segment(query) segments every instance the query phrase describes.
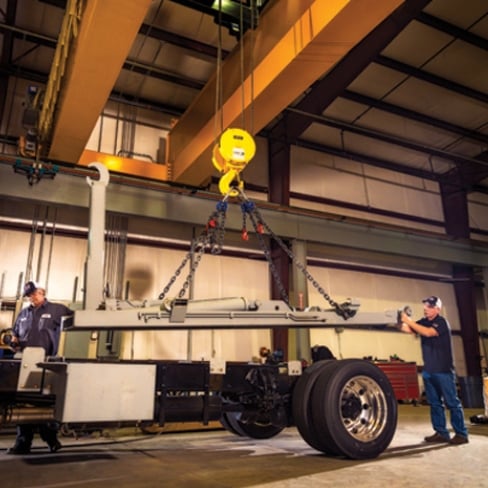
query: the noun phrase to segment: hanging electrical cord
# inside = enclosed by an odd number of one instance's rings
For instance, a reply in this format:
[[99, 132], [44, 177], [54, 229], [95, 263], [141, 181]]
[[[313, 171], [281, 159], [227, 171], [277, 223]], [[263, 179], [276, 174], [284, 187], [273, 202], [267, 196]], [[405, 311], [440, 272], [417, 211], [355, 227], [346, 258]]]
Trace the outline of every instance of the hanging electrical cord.
[[[114, 154], [121, 154], [130, 157], [134, 156], [135, 136], [135, 127], [137, 124], [137, 110], [133, 107], [124, 105], [122, 124], [122, 130], [121, 149], [115, 148]], [[142, 35], [142, 40], [139, 44], [138, 50], [133, 59], [139, 59], [143, 49], [150, 38], [151, 33], [163, 6], [163, 0], [160, 0], [156, 9], [149, 23], [148, 27]], [[134, 99], [137, 101], [148, 78], [143, 76], [134, 91]], [[159, 56], [162, 48], [163, 42], [159, 42], [159, 45], [151, 59], [149, 66], [154, 67], [157, 59]], [[138, 63], [132, 62], [128, 71], [128, 76], [133, 75]], [[117, 121], [116, 130], [118, 130], [121, 101], [117, 102]], [[119, 100], [123, 99], [122, 95], [122, 91], [119, 91], [117, 98]]]
[[243, 2], [240, 2], [239, 28], [240, 38], [239, 36], [240, 56], [240, 71], [241, 93], [241, 108], [242, 106], [241, 115], [241, 125], [242, 129], [246, 130], [245, 109], [245, 84], [244, 61], [244, 24], [243, 20], [244, 14], [244, 9]]
[[123, 294], [123, 279], [125, 267], [125, 263], [127, 243], [127, 218], [111, 214], [107, 215], [107, 224], [105, 244], [105, 254], [103, 275], [104, 277], [104, 292], [107, 298], [121, 299]]
[[[222, 133], [217, 141], [219, 113], [222, 120], [220, 130], [223, 131], [222, 77], [220, 60], [221, 42], [221, 0], [219, 0], [219, 52], [216, 77], [216, 101], [214, 121], [215, 133], [215, 142], [212, 154], [212, 162], [214, 166], [221, 174], [219, 182], [219, 190], [224, 195], [237, 196], [238, 192], [235, 188], [242, 190], [244, 183], [241, 179], [240, 174], [254, 156], [256, 149], [253, 137], [246, 129], [246, 95], [245, 88], [246, 84], [244, 28], [244, 7], [241, 2], [240, 11], [240, 38], [239, 42], [240, 58], [241, 108], [241, 118], [242, 128], [228, 128]], [[254, 27], [254, 2], [251, 6], [251, 27]], [[254, 67], [251, 63], [250, 70], [251, 86], [253, 86]], [[251, 94], [251, 101], [250, 111], [252, 116], [254, 92], [252, 87]], [[251, 41], [250, 50], [250, 58], [253, 63], [253, 46]], [[248, 125], [253, 126], [252, 119]]]
[[[255, 27], [258, 25], [259, 15], [255, 0], [251, 0], [250, 3], [251, 8], [250, 27], [250, 54], [249, 58], [250, 66], [249, 70], [250, 74], [250, 133], [254, 135], [254, 57]], [[255, 12], [256, 14], [256, 25], [255, 22]]]
[[247, 130], [250, 134], [254, 134], [254, 55], [255, 27], [258, 22], [258, 11], [255, 0], [251, 0], [249, 5], [250, 15], [250, 25], [249, 40], [248, 44], [249, 48], [249, 66], [248, 70], [249, 76], [249, 121], [246, 123], [245, 110], [245, 82], [246, 77], [245, 62], [245, 46], [243, 33], [244, 27], [244, 10], [243, 3], [241, 3], [240, 21], [241, 41], [241, 71], [242, 101], [242, 127]]
[[52, 225], [52, 227], [49, 250], [47, 267], [46, 272], [46, 277], [45, 281], [46, 291], [48, 286], [52, 259], [53, 251], [54, 240], [55, 236], [57, 220], [57, 214], [58, 210], [56, 206], [54, 209], [54, 215]]
[[49, 206], [46, 206], [44, 220], [42, 226], [42, 231], [40, 239], [40, 243], [39, 247], [37, 267], [36, 277], [35, 280], [40, 282], [42, 268], [42, 264], [44, 251], [44, 244], [47, 232], [47, 228], [49, 213]]
[[32, 226], [29, 245], [27, 262], [26, 266], [25, 275], [26, 280], [32, 280], [32, 267], [34, 251], [37, 233], [39, 222], [40, 209], [40, 205], [36, 205], [32, 222]]
[[223, 130], [223, 117], [222, 100], [223, 96], [222, 79], [222, 12], [222, 0], [219, 0], [218, 11], [218, 35], [217, 58], [215, 90], [214, 124], [214, 140], [215, 146], [217, 146], [219, 137]]

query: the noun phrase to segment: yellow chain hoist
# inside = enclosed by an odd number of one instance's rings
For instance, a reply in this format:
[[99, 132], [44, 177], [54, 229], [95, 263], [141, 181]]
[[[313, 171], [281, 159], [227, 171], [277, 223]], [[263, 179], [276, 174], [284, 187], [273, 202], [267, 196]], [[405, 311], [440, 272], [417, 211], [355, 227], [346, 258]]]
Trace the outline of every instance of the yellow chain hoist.
[[212, 162], [215, 167], [222, 175], [219, 181], [219, 189], [222, 194], [234, 197], [239, 196], [239, 191], [243, 189], [244, 183], [239, 176], [241, 172], [255, 155], [256, 147], [253, 137], [247, 131], [237, 128], [229, 128], [224, 131], [220, 138], [219, 144], [214, 145], [212, 156]]

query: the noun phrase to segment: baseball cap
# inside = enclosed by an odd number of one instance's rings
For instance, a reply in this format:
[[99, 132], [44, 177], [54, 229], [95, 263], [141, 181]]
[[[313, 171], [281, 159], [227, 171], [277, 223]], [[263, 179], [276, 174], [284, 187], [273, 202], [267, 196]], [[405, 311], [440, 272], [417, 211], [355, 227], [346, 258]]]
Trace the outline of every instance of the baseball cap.
[[422, 303], [427, 303], [429, 306], [434, 307], [441, 308], [442, 306], [442, 302], [440, 298], [436, 296], [430, 296], [422, 300]]
[[45, 289], [44, 286], [39, 283], [32, 281], [27, 281], [24, 286], [23, 297], [24, 297], [28, 296], [33, 293], [38, 289]]

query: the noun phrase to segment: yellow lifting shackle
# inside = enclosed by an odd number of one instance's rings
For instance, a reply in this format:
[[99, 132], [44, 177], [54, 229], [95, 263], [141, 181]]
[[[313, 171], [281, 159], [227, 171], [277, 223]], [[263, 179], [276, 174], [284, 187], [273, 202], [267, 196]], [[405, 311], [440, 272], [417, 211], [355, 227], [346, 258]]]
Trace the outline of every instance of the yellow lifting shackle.
[[214, 166], [222, 175], [219, 181], [219, 190], [224, 195], [237, 196], [244, 186], [244, 182], [240, 178], [240, 173], [255, 155], [256, 147], [254, 140], [248, 132], [242, 129], [236, 128], [229, 128], [224, 131], [220, 138], [219, 144], [214, 146], [212, 156], [212, 162]]

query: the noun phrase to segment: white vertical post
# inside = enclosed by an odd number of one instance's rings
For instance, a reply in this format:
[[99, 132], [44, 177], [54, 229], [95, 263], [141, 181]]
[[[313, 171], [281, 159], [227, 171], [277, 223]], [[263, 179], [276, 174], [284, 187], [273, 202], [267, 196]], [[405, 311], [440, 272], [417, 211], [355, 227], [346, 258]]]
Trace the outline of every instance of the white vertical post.
[[109, 182], [109, 173], [106, 167], [99, 162], [89, 163], [89, 167], [93, 167], [97, 169], [100, 175], [99, 180], [93, 180], [89, 177], [86, 178], [88, 184], [91, 188], [89, 215], [89, 226], [87, 259], [85, 265], [84, 299], [83, 304], [83, 309], [96, 309], [103, 300], [103, 291], [104, 285], [103, 281], [104, 263], [105, 234], [106, 192], [106, 188]]

